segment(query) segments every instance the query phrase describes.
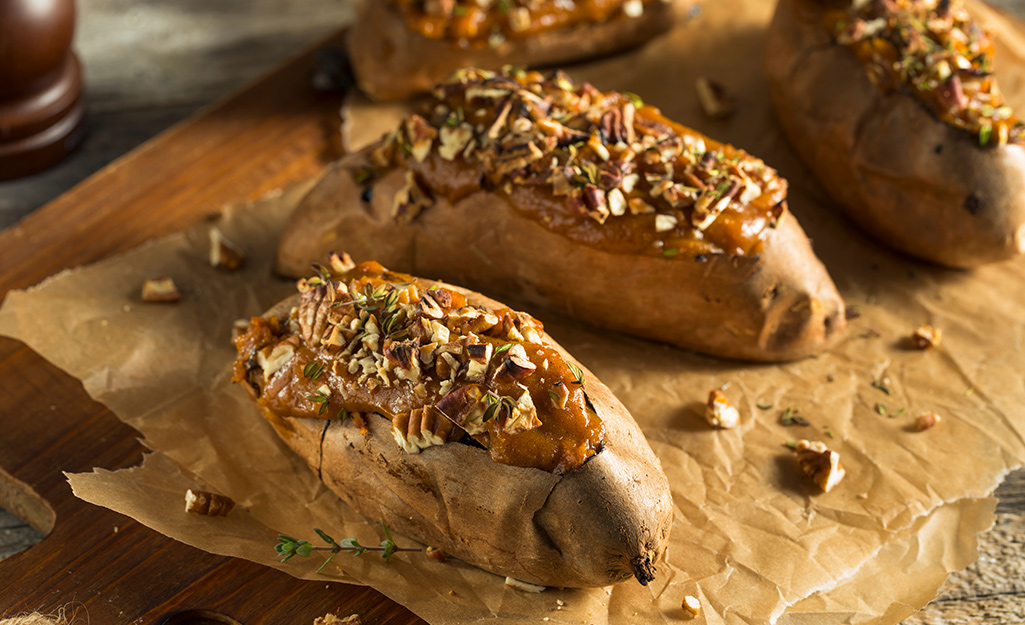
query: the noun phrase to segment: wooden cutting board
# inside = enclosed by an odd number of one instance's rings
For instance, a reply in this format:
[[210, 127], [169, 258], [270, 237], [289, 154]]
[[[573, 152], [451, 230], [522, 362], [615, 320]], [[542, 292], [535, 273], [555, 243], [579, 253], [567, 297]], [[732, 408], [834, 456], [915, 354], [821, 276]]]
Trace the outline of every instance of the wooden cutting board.
[[[115, 512], [75, 499], [62, 472], [87, 472], [97, 467], [114, 470], [139, 464], [144, 449], [137, 441], [138, 433], [88, 397], [79, 382], [55, 368], [17, 341], [0, 339], [0, 503], [47, 536], [41, 543], [0, 562], [0, 618], [30, 612], [54, 615], [63, 609], [69, 622], [158, 624], [179, 613], [170, 623], [308, 623], [330, 611], [341, 617], [358, 612], [367, 624], [405, 624], [423, 621], [372, 589], [335, 583], [311, 583], [241, 560], [212, 555], [167, 538]], [[314, 176], [339, 155], [338, 132], [341, 95], [319, 96], [310, 86], [317, 48], [340, 45], [344, 34], [339, 32], [266, 77], [163, 134], [115, 162], [14, 227], [0, 233], [0, 298], [12, 289], [28, 287], [61, 270], [93, 262], [130, 249], [150, 239], [186, 229], [232, 200], [256, 198], [268, 191]]]

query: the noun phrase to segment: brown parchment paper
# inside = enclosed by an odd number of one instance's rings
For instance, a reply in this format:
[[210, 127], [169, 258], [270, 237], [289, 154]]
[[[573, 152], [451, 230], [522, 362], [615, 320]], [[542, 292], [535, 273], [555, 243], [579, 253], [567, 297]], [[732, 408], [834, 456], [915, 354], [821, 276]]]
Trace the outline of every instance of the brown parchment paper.
[[[571, 69], [572, 75], [602, 87], [636, 91], [666, 114], [747, 149], [777, 167], [791, 182], [791, 204], [848, 303], [861, 311], [842, 343], [826, 355], [780, 366], [724, 362], [653, 344], [593, 331], [585, 325], [536, 310], [549, 332], [616, 392], [640, 423], [671, 481], [676, 511], [669, 552], [653, 585], [527, 594], [507, 589], [499, 578], [457, 562], [441, 565], [407, 553], [385, 565], [379, 558], [340, 556], [319, 576], [317, 558], [278, 564], [272, 548], [277, 531], [314, 540], [313, 527], [375, 545], [381, 538], [377, 519], [362, 519], [338, 501], [277, 438], [229, 378], [231, 322], [263, 311], [293, 288], [269, 277], [276, 235], [308, 184], [227, 210], [218, 227], [247, 250], [251, 261], [238, 274], [215, 271], [206, 264], [208, 225], [149, 244], [126, 255], [57, 276], [26, 292], [11, 292], [0, 310], [0, 334], [18, 338], [81, 381], [90, 394], [135, 428], [154, 452], [140, 469], [70, 476], [76, 495], [131, 516], [163, 533], [208, 551], [247, 558], [305, 577], [369, 584], [433, 623], [462, 623], [489, 618], [500, 624], [547, 618], [553, 623], [667, 623], [687, 617], [679, 605], [687, 593], [702, 599], [701, 623], [896, 623], [931, 599], [947, 572], [963, 567], [975, 558], [975, 534], [992, 523], [992, 491], [1005, 473], [1025, 462], [1025, 319], [1025, 261], [959, 273], [918, 264], [878, 248], [835, 212], [780, 136], [767, 102], [761, 64], [762, 33], [773, 6], [760, 0], [720, 0], [707, 4], [703, 14], [639, 52]], [[821, 439], [840, 453], [849, 475], [832, 493], [822, 494], [801, 475], [783, 442], [799, 438]], [[1008, 21], [979, 9], [999, 36], [1002, 85], [1012, 103], [1025, 104], [1025, 41]], [[693, 95], [694, 79], [713, 76], [738, 98], [738, 113], [728, 121], [704, 120]], [[235, 498], [239, 506], [226, 518], [187, 517], [182, 508], [184, 490], [194, 484]], [[708, 389], [724, 386], [743, 416], [737, 430], [710, 431], [700, 416]], [[356, 102], [346, 108], [348, 145], [359, 145], [398, 112]], [[137, 299], [142, 280], [159, 275], [172, 275], [185, 293], [177, 305], [145, 305]], [[923, 352], [908, 349], [905, 338], [922, 322], [943, 328], [942, 346]], [[931, 431], [914, 432], [913, 417], [931, 409], [945, 420]], [[778, 416], [786, 407], [799, 410], [811, 427], [782, 427]], [[889, 392], [871, 386], [881, 380]]]

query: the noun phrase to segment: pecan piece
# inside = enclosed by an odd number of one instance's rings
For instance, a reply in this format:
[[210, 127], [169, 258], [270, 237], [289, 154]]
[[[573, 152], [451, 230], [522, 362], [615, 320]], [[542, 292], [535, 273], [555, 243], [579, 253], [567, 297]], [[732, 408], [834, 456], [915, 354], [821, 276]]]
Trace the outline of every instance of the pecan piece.
[[212, 267], [232, 271], [241, 268], [245, 262], [245, 254], [238, 246], [226, 238], [218, 228], [214, 227], [209, 231], [210, 243], [210, 251], [209, 262]]
[[423, 209], [433, 205], [434, 201], [427, 190], [422, 186], [413, 171], [409, 170], [405, 174], [405, 184], [395, 195], [391, 213], [392, 218], [401, 224], [410, 224]]
[[199, 514], [207, 516], [226, 516], [235, 505], [234, 501], [230, 498], [226, 496], [210, 492], [198, 490], [188, 489], [185, 496], [185, 512], [190, 513]]
[[913, 346], [917, 349], [924, 350], [932, 347], [936, 347], [940, 344], [942, 337], [942, 331], [930, 325], [924, 324], [916, 329], [911, 337]]
[[926, 412], [916, 418], [916, 426], [919, 431], [923, 431], [931, 428], [938, 424], [942, 420], [940, 416], [933, 412]]
[[816, 441], [800, 440], [795, 444], [794, 448], [799, 466], [806, 472], [824, 492], [828, 492], [842, 480], [846, 473], [845, 469], [839, 464], [839, 453], [828, 450], [823, 443]]
[[496, 370], [494, 376], [495, 382], [509, 382], [519, 380], [529, 376], [536, 370], [536, 366], [528, 358], [522, 345], [518, 344], [513, 344], [513, 346], [506, 351], [506, 356]]
[[485, 430], [482, 419], [487, 406], [483, 400], [484, 394], [478, 384], [471, 384], [456, 389], [450, 392], [437, 402], [436, 407], [445, 417], [472, 435], [483, 433]]
[[739, 412], [722, 391], [717, 389], [712, 389], [709, 393], [706, 405], [705, 418], [712, 427], [724, 429], [731, 429], [737, 427], [739, 420]]
[[181, 297], [179, 292], [172, 278], [168, 277], [147, 279], [142, 286], [141, 297], [143, 301], [155, 303], [171, 303], [179, 301]]

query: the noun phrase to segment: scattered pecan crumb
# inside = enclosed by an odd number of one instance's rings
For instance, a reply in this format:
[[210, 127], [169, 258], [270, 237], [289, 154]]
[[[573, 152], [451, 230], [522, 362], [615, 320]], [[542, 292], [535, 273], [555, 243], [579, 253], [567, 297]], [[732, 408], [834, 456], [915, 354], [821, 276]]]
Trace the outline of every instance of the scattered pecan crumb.
[[731, 429], [737, 427], [739, 420], [739, 412], [732, 404], [723, 392], [717, 389], [713, 389], [709, 393], [708, 399], [706, 405], [705, 417], [709, 424], [716, 428], [727, 429]]
[[446, 556], [443, 550], [434, 547], [428, 546], [425, 551], [426, 557], [431, 560], [442, 563], [446, 561]]
[[168, 277], [162, 277], [148, 279], [143, 283], [141, 295], [143, 301], [157, 303], [172, 303], [180, 300], [180, 293], [172, 279]]
[[796, 454], [798, 463], [804, 472], [814, 480], [824, 492], [828, 492], [842, 480], [846, 473], [845, 469], [839, 464], [839, 453], [828, 450], [824, 443], [816, 441], [800, 440], [793, 446]]
[[722, 85], [705, 77], [700, 77], [694, 82], [699, 101], [705, 114], [713, 119], [730, 117], [735, 109], [735, 100], [729, 96]]
[[930, 325], [924, 324], [918, 327], [912, 335], [911, 339], [913, 344], [916, 349], [924, 350], [932, 347], [936, 347], [941, 343], [942, 334], [941, 330]]
[[699, 616], [701, 612], [701, 606], [700, 601], [695, 597], [687, 594], [682, 601], [682, 608], [693, 617]]
[[226, 516], [230, 510], [235, 506], [234, 501], [228, 497], [210, 492], [190, 489], [186, 491], [185, 500], [185, 512], [190, 513], [199, 514], [209, 516]]
[[923, 431], [931, 428], [938, 424], [942, 420], [940, 416], [933, 412], [926, 412], [916, 418], [916, 425], [919, 431]]
[[358, 614], [352, 614], [344, 618], [340, 618], [332, 613], [328, 613], [321, 617], [317, 617], [314, 622], [314, 625], [362, 625], [362, 622]]
[[209, 262], [212, 267], [231, 271], [239, 269], [244, 265], [246, 257], [243, 251], [235, 244], [226, 238], [218, 228], [214, 227], [209, 231], [210, 243], [210, 249]]
[[505, 581], [505, 585], [524, 592], [539, 593], [545, 590], [546, 586], [537, 585], [526, 582], [510, 577], [506, 577]]

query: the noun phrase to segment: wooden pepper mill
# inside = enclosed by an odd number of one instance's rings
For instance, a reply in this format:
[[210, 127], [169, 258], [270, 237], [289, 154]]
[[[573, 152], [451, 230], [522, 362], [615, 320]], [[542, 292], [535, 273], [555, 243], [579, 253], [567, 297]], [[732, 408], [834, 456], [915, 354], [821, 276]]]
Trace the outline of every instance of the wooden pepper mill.
[[68, 155], [81, 142], [85, 109], [81, 65], [71, 49], [75, 18], [74, 0], [0, 0], [0, 180], [22, 177], [48, 168]]

